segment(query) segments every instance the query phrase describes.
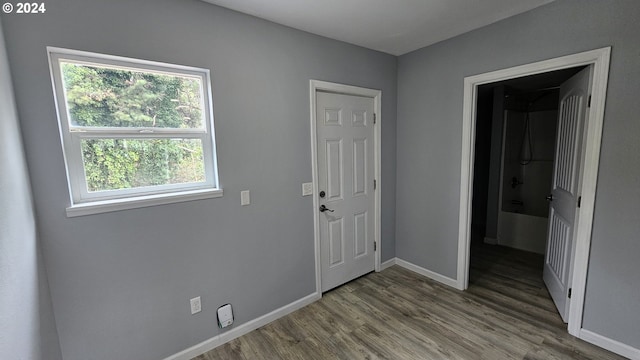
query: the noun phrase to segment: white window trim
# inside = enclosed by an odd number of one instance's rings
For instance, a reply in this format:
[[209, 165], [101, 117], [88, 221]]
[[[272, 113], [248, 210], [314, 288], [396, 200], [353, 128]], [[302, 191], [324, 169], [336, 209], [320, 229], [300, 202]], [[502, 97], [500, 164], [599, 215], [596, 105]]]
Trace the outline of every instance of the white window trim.
[[[66, 209], [67, 216], [71, 217], [201, 199], [219, 197], [223, 195], [218, 176], [214, 122], [212, 106], [210, 71], [205, 69], [157, 62], [54, 47], [47, 47], [51, 78], [68, 183], [70, 205]], [[84, 63], [92, 65], [105, 65], [118, 68], [146, 70], [150, 72], [199, 78], [202, 85], [202, 101], [205, 129], [121, 128], [86, 127], [81, 131], [71, 131], [60, 66], [60, 60], [69, 60], [75, 63]], [[80, 145], [82, 138], [133, 138], [144, 139], [171, 138], [176, 136], [202, 140], [206, 182], [183, 184], [171, 184], [142, 188], [105, 191], [93, 194], [87, 191]]]
[[206, 199], [210, 198], [223, 197], [223, 189], [207, 189], [205, 190], [199, 190], [175, 192], [132, 197], [120, 199], [107, 200], [76, 204], [66, 208], [66, 216], [73, 217], [103, 213], [131, 209], [189, 201]]

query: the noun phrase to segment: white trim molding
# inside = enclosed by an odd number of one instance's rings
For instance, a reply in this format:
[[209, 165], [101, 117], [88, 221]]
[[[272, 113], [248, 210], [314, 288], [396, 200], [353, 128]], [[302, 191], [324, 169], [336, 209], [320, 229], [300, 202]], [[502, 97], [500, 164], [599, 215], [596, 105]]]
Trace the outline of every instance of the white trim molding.
[[156, 194], [119, 199], [96, 201], [88, 203], [81, 203], [67, 207], [66, 211], [67, 217], [73, 217], [125, 210], [174, 203], [220, 197], [223, 197], [223, 189], [214, 190], [206, 189], [204, 190], [196, 190], [186, 191], [164, 194]]
[[640, 360], [640, 349], [635, 348], [617, 341], [585, 329], [581, 329], [578, 337], [588, 342], [620, 355], [628, 358], [634, 360]]
[[457, 288], [457, 282], [456, 280], [434, 272], [404, 260], [396, 258], [396, 264], [404, 268], [443, 284], [452, 287]]
[[380, 271], [382, 271], [392, 266], [397, 264], [397, 258], [393, 257], [395, 258], [393, 258], [381, 263], [380, 266]]
[[381, 101], [382, 91], [374, 89], [316, 80], [310, 80], [310, 123], [312, 167], [313, 187], [314, 227], [314, 236], [316, 271], [316, 291], [321, 294], [321, 261], [320, 238], [318, 203], [318, 175], [317, 152], [316, 115], [316, 92], [321, 91], [333, 93], [368, 97], [374, 99], [374, 110], [376, 117], [374, 128], [374, 176], [376, 180], [376, 189], [374, 192], [374, 197], [375, 209], [374, 214], [375, 230], [374, 238], [377, 245], [377, 250], [375, 253], [375, 263], [374, 268], [376, 272], [381, 271], [381, 251], [382, 247], [381, 240], [381, 195], [383, 186], [381, 179], [381, 128], [382, 120]]
[[593, 66], [591, 105], [588, 116], [589, 122], [585, 140], [584, 165], [579, 175], [583, 181], [581, 190], [582, 204], [579, 210], [579, 220], [575, 233], [575, 256], [572, 264], [573, 272], [571, 284], [573, 295], [570, 301], [568, 328], [569, 333], [578, 337], [582, 327], [582, 320], [591, 235], [602, 132], [611, 47], [598, 49], [473, 76], [465, 77], [464, 84], [461, 172], [460, 193], [458, 252], [457, 288], [464, 289], [468, 288], [472, 191], [473, 181], [477, 90], [480, 85], [536, 74], [580, 66]]
[[293, 312], [318, 300], [321, 298], [321, 294], [316, 292], [309, 295], [264, 315], [241, 325], [226, 332], [220, 334], [166, 358], [163, 360], [189, 360], [254, 330]]

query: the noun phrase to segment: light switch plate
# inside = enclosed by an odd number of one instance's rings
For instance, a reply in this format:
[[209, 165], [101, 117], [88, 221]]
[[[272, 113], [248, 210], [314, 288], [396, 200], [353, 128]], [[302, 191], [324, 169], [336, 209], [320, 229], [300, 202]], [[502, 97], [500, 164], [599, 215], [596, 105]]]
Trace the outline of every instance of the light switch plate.
[[312, 195], [313, 193], [313, 183], [309, 182], [310, 183], [303, 183], [302, 186], [302, 195], [305, 196]]
[[250, 198], [250, 191], [248, 190], [244, 190], [246, 191], [241, 191], [241, 205], [244, 206], [248, 205], [251, 203]]

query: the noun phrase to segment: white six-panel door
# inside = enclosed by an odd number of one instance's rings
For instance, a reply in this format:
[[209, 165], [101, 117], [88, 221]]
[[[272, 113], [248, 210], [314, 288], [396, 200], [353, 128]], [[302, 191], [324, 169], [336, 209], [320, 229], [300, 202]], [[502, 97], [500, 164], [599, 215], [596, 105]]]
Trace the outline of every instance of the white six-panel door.
[[550, 195], [549, 219], [547, 241], [543, 274], [544, 281], [555, 304], [564, 322], [568, 321], [570, 274], [572, 259], [574, 231], [577, 224], [577, 211], [580, 183], [579, 174], [584, 132], [586, 124], [589, 93], [589, 87], [591, 83], [591, 67], [587, 67], [562, 84], [560, 91], [560, 100], [552, 191]]
[[374, 240], [374, 99], [365, 97], [321, 92], [317, 92], [316, 107], [318, 182], [318, 204], [327, 209], [319, 211], [322, 291], [326, 291], [374, 270], [375, 263]]

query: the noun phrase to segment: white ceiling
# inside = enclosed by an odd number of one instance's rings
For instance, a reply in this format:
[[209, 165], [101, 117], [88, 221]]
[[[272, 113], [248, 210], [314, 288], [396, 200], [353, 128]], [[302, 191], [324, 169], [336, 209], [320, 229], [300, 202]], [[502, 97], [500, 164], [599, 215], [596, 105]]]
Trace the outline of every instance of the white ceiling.
[[438, 42], [554, 1], [555, 0], [204, 0], [204, 1], [315, 34], [395, 55], [400, 55]]

